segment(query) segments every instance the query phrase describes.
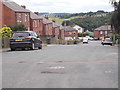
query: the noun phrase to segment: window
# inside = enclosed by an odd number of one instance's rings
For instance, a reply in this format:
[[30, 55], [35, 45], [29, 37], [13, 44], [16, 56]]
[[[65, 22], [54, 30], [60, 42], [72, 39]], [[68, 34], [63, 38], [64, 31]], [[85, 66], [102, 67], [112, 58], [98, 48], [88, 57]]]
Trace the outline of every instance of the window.
[[33, 22], [33, 27], [37, 27], [37, 21], [35, 19]]
[[74, 36], [76, 33], [77, 32], [74, 32]]
[[72, 32], [69, 32], [69, 35], [72, 35]]
[[107, 31], [105, 31], [105, 34], [107, 34]]
[[27, 14], [25, 14], [25, 19], [24, 19], [26, 23], [27, 19]]
[[100, 31], [100, 34], [103, 34], [103, 31]]
[[19, 22], [22, 22], [22, 13], [20, 13], [19, 16]]

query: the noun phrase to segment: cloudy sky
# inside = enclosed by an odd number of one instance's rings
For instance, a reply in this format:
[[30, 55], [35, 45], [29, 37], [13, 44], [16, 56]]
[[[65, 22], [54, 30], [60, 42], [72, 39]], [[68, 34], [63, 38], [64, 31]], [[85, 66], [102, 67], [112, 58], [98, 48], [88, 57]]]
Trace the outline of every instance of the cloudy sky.
[[110, 0], [12, 0], [14, 1], [20, 5], [25, 5], [28, 7], [26, 8], [34, 12], [36, 11], [40, 12], [44, 12], [57, 13], [76, 13], [85, 12], [94, 11], [92, 12], [99, 10], [112, 11], [113, 9], [113, 8], [110, 3]]

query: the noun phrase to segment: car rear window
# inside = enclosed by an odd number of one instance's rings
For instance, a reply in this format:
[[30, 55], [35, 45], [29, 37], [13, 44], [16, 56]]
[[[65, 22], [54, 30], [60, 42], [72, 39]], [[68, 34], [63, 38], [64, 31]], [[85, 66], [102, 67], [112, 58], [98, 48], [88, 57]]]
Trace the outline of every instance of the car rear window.
[[110, 38], [106, 38], [105, 40], [112, 40]]
[[26, 32], [18, 32], [16, 33], [15, 34], [14, 32], [13, 37], [26, 37], [30, 36], [30, 34]]

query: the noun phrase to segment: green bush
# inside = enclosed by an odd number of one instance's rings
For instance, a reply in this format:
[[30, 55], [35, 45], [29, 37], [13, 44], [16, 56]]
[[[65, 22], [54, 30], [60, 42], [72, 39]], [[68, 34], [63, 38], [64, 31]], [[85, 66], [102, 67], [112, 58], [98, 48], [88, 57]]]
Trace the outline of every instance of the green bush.
[[18, 24], [13, 26], [12, 25], [8, 25], [8, 27], [9, 27], [14, 31], [27, 31], [27, 27], [26, 27], [22, 24]]
[[89, 33], [78, 33], [78, 37], [82, 37], [89, 36]]
[[10, 27], [5, 26], [1, 29], [0, 30], [0, 37], [11, 37], [13, 32], [12, 31]]

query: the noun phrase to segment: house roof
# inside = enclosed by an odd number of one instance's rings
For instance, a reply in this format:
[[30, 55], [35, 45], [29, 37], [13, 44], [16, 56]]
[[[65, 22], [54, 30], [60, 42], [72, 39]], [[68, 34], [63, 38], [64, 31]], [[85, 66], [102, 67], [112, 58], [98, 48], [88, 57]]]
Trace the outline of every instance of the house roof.
[[47, 24], [51, 23], [52, 25], [52, 21], [49, 20], [44, 18], [43, 16], [43, 24]]
[[54, 28], [59, 27], [60, 27], [60, 25], [56, 23], [52, 22]]
[[30, 18], [33, 19], [43, 19], [43, 18], [39, 16], [32, 12], [30, 12]]
[[64, 29], [64, 28], [61, 24], [60, 26], [60, 30]]
[[68, 26], [64, 26], [64, 30], [67, 31], [78, 31], [73, 28], [74, 27]]
[[105, 25], [101, 26], [95, 29], [96, 30], [111, 30], [111, 25]]
[[31, 12], [28, 10], [23, 8], [11, 0], [3, 0], [3, 4], [9, 8], [16, 12]]

